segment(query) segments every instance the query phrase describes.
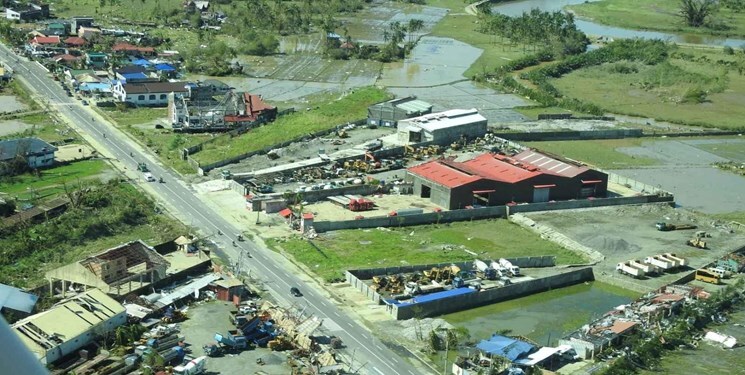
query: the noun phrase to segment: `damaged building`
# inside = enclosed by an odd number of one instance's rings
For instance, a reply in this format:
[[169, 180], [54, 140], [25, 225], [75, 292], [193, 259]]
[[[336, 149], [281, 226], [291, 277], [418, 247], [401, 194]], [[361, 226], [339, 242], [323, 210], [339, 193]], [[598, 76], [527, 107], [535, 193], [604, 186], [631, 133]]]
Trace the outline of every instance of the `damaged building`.
[[139, 240], [121, 245], [85, 259], [47, 272], [45, 275], [52, 291], [60, 291], [63, 295], [76, 286], [81, 286], [85, 288], [98, 288], [111, 295], [120, 296], [138, 291], [166, 277], [169, 262], [152, 248]]
[[235, 92], [226, 86], [215, 83], [204, 83], [190, 86], [188, 94], [175, 93], [169, 96], [168, 105], [168, 116], [174, 131], [194, 132], [209, 131], [226, 131], [245, 126], [257, 125], [273, 121], [277, 115], [277, 109], [263, 101], [261, 96], [243, 92]]
[[433, 203], [448, 209], [460, 209], [481, 206], [490, 206], [526, 202], [531, 203], [558, 200], [580, 199], [592, 197], [605, 197], [607, 191], [608, 175], [577, 163], [534, 150], [529, 149], [511, 156], [488, 153], [463, 161], [456, 161], [452, 159], [441, 159], [430, 161], [407, 169], [407, 180], [412, 182], [415, 195], [431, 199]]

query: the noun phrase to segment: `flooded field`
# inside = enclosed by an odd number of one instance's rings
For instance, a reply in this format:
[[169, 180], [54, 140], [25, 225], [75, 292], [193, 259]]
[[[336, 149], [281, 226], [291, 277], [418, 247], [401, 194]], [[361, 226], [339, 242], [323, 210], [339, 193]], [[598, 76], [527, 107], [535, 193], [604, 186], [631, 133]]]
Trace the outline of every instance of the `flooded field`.
[[443, 316], [446, 321], [456, 326], [461, 326], [468, 329], [472, 338], [477, 341], [487, 338], [498, 331], [509, 330], [510, 335], [521, 335], [533, 340], [540, 345], [554, 345], [561, 336], [577, 329], [591, 320], [598, 317], [617, 306], [629, 302], [636, 297], [636, 294], [599, 282], [592, 282], [554, 290], [504, 302]]

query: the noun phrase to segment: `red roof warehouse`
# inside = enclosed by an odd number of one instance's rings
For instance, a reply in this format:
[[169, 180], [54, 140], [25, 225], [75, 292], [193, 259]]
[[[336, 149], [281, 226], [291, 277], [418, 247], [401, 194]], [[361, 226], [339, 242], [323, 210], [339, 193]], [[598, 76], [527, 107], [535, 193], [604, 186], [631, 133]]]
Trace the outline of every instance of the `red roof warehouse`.
[[605, 197], [607, 190], [607, 174], [591, 169], [586, 166], [533, 150], [527, 150], [511, 156], [487, 153], [462, 162], [445, 159], [431, 161], [409, 168], [406, 178], [414, 183], [414, 193], [422, 197], [431, 199], [433, 203], [449, 209], [456, 209], [479, 205], [499, 205], [511, 202], [544, 202], [552, 200], [580, 199], [590, 197]]

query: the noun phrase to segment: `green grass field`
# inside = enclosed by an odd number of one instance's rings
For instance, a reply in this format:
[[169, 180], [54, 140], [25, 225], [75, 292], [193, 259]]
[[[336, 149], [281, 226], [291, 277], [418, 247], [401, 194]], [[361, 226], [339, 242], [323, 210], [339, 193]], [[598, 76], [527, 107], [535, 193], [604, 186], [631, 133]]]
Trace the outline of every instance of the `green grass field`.
[[217, 140], [206, 145], [203, 150], [193, 156], [198, 161], [203, 164], [207, 164], [256, 150], [262, 149], [303, 135], [331, 128], [347, 122], [360, 119], [365, 117], [369, 105], [389, 99], [390, 95], [383, 90], [372, 87], [358, 89], [341, 99], [324, 104], [320, 104], [319, 108], [308, 111], [302, 111], [280, 117], [274, 122], [252, 130], [240, 136], [232, 138], [223, 135]]
[[[733, 55], [727, 55], [718, 50], [703, 50], [681, 49], [681, 53], [691, 57], [684, 59], [680, 58], [680, 54], [675, 55], [668, 62], [652, 66], [625, 62], [606, 64], [578, 70], [552, 81], [556, 88], [565, 95], [596, 105], [615, 113], [648, 117], [663, 121], [725, 129], [745, 129], [742, 119], [745, 114], [745, 75], [739, 74], [737, 70], [728, 68], [716, 61], [730, 61], [734, 64], [744, 56], [740, 53]], [[700, 90], [707, 93], [703, 102], [686, 101], [687, 96], [692, 90]]]
[[51, 7], [54, 14], [61, 18], [68, 18], [74, 16], [81, 16], [86, 15], [109, 20], [116, 18], [137, 21], [155, 21], [158, 15], [165, 12], [171, 12], [174, 10], [182, 11], [183, 0], [70, 0], [61, 0], [55, 2]]
[[[454, 223], [447, 225], [434, 225], [398, 228], [385, 231], [376, 229], [335, 231], [324, 235], [313, 241], [326, 256], [315, 249], [306, 241], [301, 239], [277, 240], [269, 240], [268, 244], [273, 247], [279, 246], [327, 281], [343, 277], [343, 272], [348, 269], [471, 260], [475, 257], [457, 247], [462, 246], [486, 259], [509, 257], [555, 255], [559, 264], [569, 264], [584, 263], [584, 258], [551, 242], [542, 239], [537, 235], [504, 219]], [[443, 250], [443, 245], [456, 245], [454, 250]]]
[[[641, 29], [680, 32], [688, 34], [711, 34], [731, 36], [745, 36], [745, 13], [733, 11], [722, 6], [713, 18], [716, 23], [726, 25], [721, 29], [706, 27], [695, 28], [687, 26], [679, 15], [680, 0], [606, 0], [601, 1], [570, 6], [567, 7], [581, 17], [588, 18], [599, 23], [631, 29]], [[697, 40], [692, 38], [691, 43]]]
[[167, 108], [130, 108], [122, 111], [111, 109], [104, 110], [119, 126], [129, 126], [131, 125], [136, 126], [140, 125], [141, 126], [154, 127], [153, 121], [154, 122], [161, 119], [165, 120], [167, 116]]
[[532, 147], [599, 167], [609, 169], [625, 168], [637, 166], [654, 165], [655, 159], [635, 157], [630, 156], [616, 150], [617, 148], [624, 147], [640, 146], [643, 140], [636, 138], [628, 138], [626, 139], [598, 140], [568, 141], [530, 142], [524, 143], [528, 146]]
[[10, 177], [6, 177], [0, 180], [0, 192], [8, 194], [20, 200], [32, 200], [38, 198], [43, 199], [55, 196], [64, 192], [64, 185], [67, 184], [71, 189], [78, 185], [78, 181], [82, 182], [88, 179], [93, 178], [108, 168], [107, 164], [101, 160], [85, 160], [49, 169], [41, 170], [38, 177], [31, 173]]

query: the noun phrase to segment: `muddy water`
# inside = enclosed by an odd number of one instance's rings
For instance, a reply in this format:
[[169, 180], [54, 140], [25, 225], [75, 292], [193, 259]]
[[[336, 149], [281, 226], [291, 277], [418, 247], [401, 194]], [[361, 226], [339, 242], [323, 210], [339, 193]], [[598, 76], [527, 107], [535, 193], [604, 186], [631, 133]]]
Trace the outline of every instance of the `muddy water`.
[[545, 292], [526, 297], [447, 315], [441, 317], [453, 325], [466, 327], [475, 341], [486, 339], [496, 332], [504, 330], [512, 330], [509, 334], [525, 336], [541, 345], [555, 345], [558, 339], [564, 335], [579, 328], [591, 320], [598, 317], [617, 306], [631, 301], [635, 295], [625, 290], [597, 282], [593, 282]]
[[[684, 43], [738, 47], [745, 45], [745, 40], [708, 36], [684, 34], [676, 34], [660, 32], [627, 29], [599, 24], [591, 21], [577, 19], [575, 22], [578, 28], [589, 35], [598, 36], [604, 36], [614, 38], [632, 38], [636, 37], [648, 39], [660, 39], [680, 43]], [[493, 11], [510, 16], [519, 16], [524, 12], [528, 12], [533, 8], [538, 8], [545, 11], [555, 11], [563, 9], [565, 6], [597, 1], [597, 0], [524, 0], [500, 4], [493, 7]]]

